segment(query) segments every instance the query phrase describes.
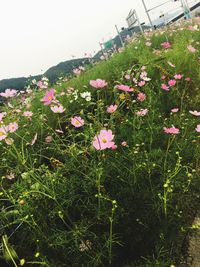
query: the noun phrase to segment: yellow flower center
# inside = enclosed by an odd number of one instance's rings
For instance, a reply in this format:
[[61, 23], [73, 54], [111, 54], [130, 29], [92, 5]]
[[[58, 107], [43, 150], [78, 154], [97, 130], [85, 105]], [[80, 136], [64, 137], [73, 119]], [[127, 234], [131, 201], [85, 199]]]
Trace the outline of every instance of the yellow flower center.
[[4, 136], [5, 134], [2, 132], [0, 132], [0, 136]]
[[103, 143], [107, 143], [107, 141], [104, 137], [102, 140]]

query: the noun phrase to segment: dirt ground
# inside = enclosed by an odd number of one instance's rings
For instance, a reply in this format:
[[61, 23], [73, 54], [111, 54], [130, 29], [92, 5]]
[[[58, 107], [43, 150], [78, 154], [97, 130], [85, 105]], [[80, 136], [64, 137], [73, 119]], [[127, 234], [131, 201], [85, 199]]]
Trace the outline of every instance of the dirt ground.
[[191, 259], [191, 263], [190, 267], [200, 267], [200, 214], [195, 220], [193, 224], [193, 227], [196, 229], [193, 234], [190, 238], [189, 243], [189, 255]]

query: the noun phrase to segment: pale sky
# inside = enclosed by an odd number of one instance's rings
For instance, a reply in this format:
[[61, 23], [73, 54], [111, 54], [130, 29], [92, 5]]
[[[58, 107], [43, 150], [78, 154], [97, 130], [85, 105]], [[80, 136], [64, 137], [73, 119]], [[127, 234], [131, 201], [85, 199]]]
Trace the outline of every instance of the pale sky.
[[[0, 0], [0, 31], [1, 35], [0, 44], [0, 79], [41, 74], [49, 68], [63, 61], [71, 59], [73, 54], [77, 57], [83, 57], [85, 53], [93, 53], [99, 50], [99, 42], [105, 41], [116, 35], [115, 24], [117, 24], [119, 28], [126, 27], [126, 18], [131, 8], [136, 10], [142, 23], [147, 20], [141, 0], [75, 0]], [[151, 12], [152, 19], [156, 19], [163, 12], [176, 8], [180, 3], [171, 1], [171, 2]], [[164, 0], [145, 0], [147, 7], [151, 8], [161, 3], [167, 2]]]

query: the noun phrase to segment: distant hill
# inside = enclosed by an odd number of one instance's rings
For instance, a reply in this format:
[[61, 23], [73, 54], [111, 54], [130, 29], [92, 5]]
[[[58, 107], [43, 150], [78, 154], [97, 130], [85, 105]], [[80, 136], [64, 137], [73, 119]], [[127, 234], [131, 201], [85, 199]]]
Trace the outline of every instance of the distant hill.
[[[74, 69], [89, 63], [89, 58], [78, 58], [80, 59], [75, 59], [69, 60], [59, 63], [59, 64], [48, 69], [43, 75], [49, 79], [51, 84], [55, 83], [58, 78], [62, 76], [68, 76], [72, 74]], [[8, 88], [13, 88], [18, 90], [22, 90], [29, 82], [30, 80], [35, 79], [38, 81], [41, 79], [42, 75], [39, 75], [35, 76], [25, 77], [6, 79], [0, 80], [0, 92], [3, 91]], [[128, 29], [123, 29], [120, 34], [121, 34], [123, 40], [125, 40], [129, 35], [130, 37], [133, 33], [137, 33], [141, 31], [138, 26], [135, 26], [130, 32]], [[118, 35], [113, 38], [113, 43], [117, 48], [121, 47], [121, 43]], [[102, 55], [102, 51], [100, 51], [93, 57], [94, 61], [98, 61]], [[142, 26], [144, 30], [150, 28], [147, 26]], [[103, 52], [107, 52], [106, 48], [105, 50], [104, 48]]]
[[3, 91], [8, 88], [20, 90], [24, 88], [27, 84], [29, 80], [36, 79], [38, 81], [40, 80], [42, 76], [41, 75], [37, 75], [37, 76], [24, 77], [16, 78], [6, 79], [0, 80], [0, 92]]
[[[48, 78], [50, 82], [51, 83], [55, 83], [57, 79], [61, 76], [67, 76], [71, 74], [72, 74], [73, 70], [74, 69], [80, 66], [82, 66], [89, 63], [89, 59], [85, 58], [81, 58], [79, 59], [74, 59], [59, 63], [59, 64], [48, 69], [44, 74], [44, 76]], [[36, 75], [38, 76], [22, 77], [18, 78], [4, 79], [0, 81], [0, 92], [3, 91], [8, 88], [15, 88], [13, 89], [21, 90], [28, 84], [30, 80], [35, 79], [38, 81], [41, 79], [42, 75]]]
[[73, 69], [77, 68], [80, 66], [82, 66], [89, 63], [89, 59], [87, 58], [81, 58], [77, 59], [74, 59], [59, 63], [59, 64], [48, 69], [43, 75], [49, 79], [51, 83], [55, 83], [59, 76], [65, 76], [73, 73]]

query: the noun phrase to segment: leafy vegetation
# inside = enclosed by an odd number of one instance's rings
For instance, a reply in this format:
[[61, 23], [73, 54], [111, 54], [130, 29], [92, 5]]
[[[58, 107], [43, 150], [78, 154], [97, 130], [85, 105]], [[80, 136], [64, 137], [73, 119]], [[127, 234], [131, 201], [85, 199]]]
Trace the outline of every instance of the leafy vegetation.
[[8, 90], [0, 95], [6, 99], [0, 114], [1, 189], [0, 193], [1, 207], [0, 219], [1, 223], [1, 256], [9, 266], [47, 266], [51, 267], [78, 266], [124, 266], [129, 267], [178, 266], [183, 260], [182, 249], [188, 234], [199, 203], [200, 115], [199, 105], [200, 101], [199, 87], [200, 75], [199, 32], [200, 19], [190, 22], [183, 22], [164, 29], [146, 33], [140, 38], [132, 39], [128, 45], [110, 58], [84, 70], [80, 68], [75, 77], [67, 82], [61, 81], [52, 88], [48, 88], [48, 80], [44, 78], [38, 83], [32, 82], [25, 92], [18, 93], [14, 90]]

